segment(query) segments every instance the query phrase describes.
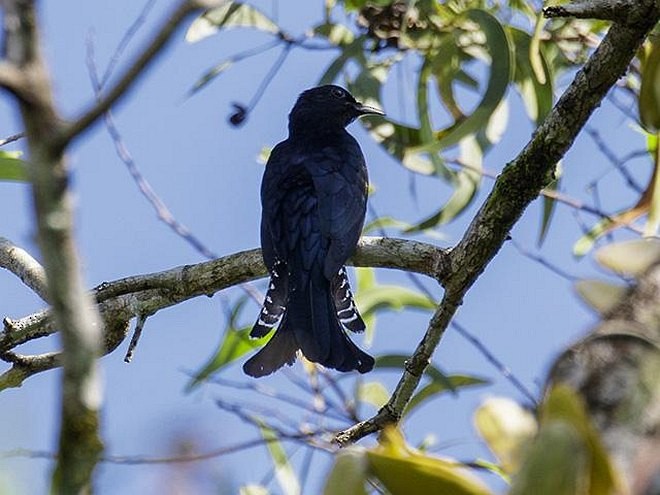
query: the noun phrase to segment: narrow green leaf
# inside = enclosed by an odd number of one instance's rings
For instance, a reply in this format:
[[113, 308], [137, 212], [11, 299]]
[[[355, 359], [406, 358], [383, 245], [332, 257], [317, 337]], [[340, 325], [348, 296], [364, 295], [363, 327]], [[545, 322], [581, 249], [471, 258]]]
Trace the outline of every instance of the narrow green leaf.
[[649, 41], [650, 46], [649, 51], [642, 66], [642, 78], [638, 102], [640, 118], [643, 126], [650, 132], [655, 132], [660, 131], [660, 42], [656, 39], [653, 41]]
[[614, 222], [608, 218], [604, 218], [599, 221], [573, 245], [573, 255], [577, 258], [582, 257], [592, 249], [596, 241], [604, 234], [609, 231]]
[[259, 421], [261, 434], [266, 443], [266, 445], [274, 465], [276, 478], [281, 489], [284, 495], [300, 495], [301, 491], [300, 484], [286, 452], [279, 441], [276, 432], [262, 421]]
[[185, 36], [186, 41], [190, 43], [194, 43], [199, 41], [218, 32], [221, 28], [246, 27], [254, 28], [274, 34], [280, 32], [280, 30], [276, 23], [256, 8], [240, 2], [226, 1], [221, 6], [208, 10], [193, 21]]
[[408, 308], [415, 308], [425, 310], [431, 310], [435, 309], [435, 302], [430, 300], [426, 295], [401, 286], [393, 285], [378, 284], [368, 289], [360, 291], [356, 296], [358, 305], [363, 315], [367, 315], [378, 310], [387, 309], [399, 311]]
[[359, 383], [356, 392], [356, 398], [360, 401], [371, 405], [378, 409], [384, 405], [389, 400], [389, 393], [382, 383], [373, 381], [371, 382], [367, 382]]
[[0, 181], [15, 181], [28, 182], [27, 163], [19, 158], [22, 154], [20, 151], [0, 151]]
[[363, 449], [353, 448], [349, 448], [340, 450], [336, 457], [335, 464], [331, 471], [325, 484], [323, 495], [368, 495], [365, 486], [367, 478], [367, 458]]
[[195, 374], [193, 378], [186, 387], [187, 392], [192, 390], [202, 383], [213, 374], [232, 363], [251, 351], [264, 345], [269, 340], [270, 336], [259, 339], [251, 339], [249, 336], [252, 326], [248, 326], [239, 330], [229, 327], [226, 330], [221, 343], [217, 351], [201, 369]]
[[[538, 241], [537, 245], [541, 246], [547, 236], [554, 211], [555, 211], [556, 203], [555, 199], [547, 196], [543, 196], [542, 201], [543, 201], [542, 218]], [[555, 171], [555, 180], [548, 185], [546, 189], [550, 191], [557, 191], [560, 185], [562, 170], [562, 166], [561, 161], [557, 163]]]
[[425, 143], [416, 151], [436, 152], [458, 143], [469, 134], [473, 134], [486, 126], [491, 116], [498, 106], [505, 95], [512, 76], [513, 69], [512, 56], [513, 52], [506, 32], [500, 23], [492, 14], [480, 9], [473, 9], [466, 12], [466, 17], [471, 21], [477, 24], [485, 36], [491, 62], [488, 82], [485, 93], [473, 112], [464, 119], [458, 121], [446, 128], [435, 132], [435, 141], [429, 144]]
[[226, 329], [221, 342], [216, 352], [209, 360], [194, 376], [190, 382], [186, 385], [186, 392], [190, 391], [206, 380], [209, 376], [230, 364], [252, 350], [262, 346], [272, 337], [272, 334], [259, 339], [252, 339], [248, 336], [251, 330], [251, 325], [240, 328], [236, 327], [242, 310], [248, 298], [243, 296], [232, 309], [231, 314], [228, 319]]
[[515, 67], [513, 80], [523, 100], [528, 115], [538, 126], [553, 107], [553, 77], [549, 66], [542, 51], [539, 46], [537, 55], [544, 73], [545, 83], [541, 82], [535, 74], [530, 61], [529, 55], [532, 50], [532, 39], [529, 34], [519, 29], [508, 26], [507, 31], [514, 47], [515, 55]]
[[469, 206], [474, 198], [480, 184], [482, 176], [482, 152], [474, 136], [469, 136], [460, 141], [460, 160], [466, 167], [455, 173], [452, 182], [454, 190], [449, 199], [437, 212], [405, 231], [409, 233], [432, 228], [449, 222], [455, 218]]
[[217, 64], [206, 72], [196, 81], [192, 87], [188, 92], [188, 95], [191, 96], [196, 93], [204, 87], [214, 79], [222, 73], [229, 69], [233, 64], [232, 60], [227, 60]]

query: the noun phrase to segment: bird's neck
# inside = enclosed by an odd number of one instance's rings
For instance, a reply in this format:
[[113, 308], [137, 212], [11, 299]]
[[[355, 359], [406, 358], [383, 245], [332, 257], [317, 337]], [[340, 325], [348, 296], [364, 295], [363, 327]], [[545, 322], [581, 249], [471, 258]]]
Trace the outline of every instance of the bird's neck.
[[314, 122], [298, 121], [289, 123], [289, 139], [296, 140], [305, 140], [310, 142], [321, 141], [325, 141], [337, 139], [340, 139], [347, 133], [344, 127], [340, 125], [332, 126], [325, 122]]

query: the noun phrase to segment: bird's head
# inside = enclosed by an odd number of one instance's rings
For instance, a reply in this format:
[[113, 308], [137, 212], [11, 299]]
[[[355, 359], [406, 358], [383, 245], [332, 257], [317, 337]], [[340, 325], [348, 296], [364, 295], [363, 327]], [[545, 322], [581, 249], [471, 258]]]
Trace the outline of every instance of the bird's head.
[[385, 115], [381, 110], [361, 104], [347, 90], [335, 85], [325, 85], [309, 89], [301, 93], [289, 116], [289, 125], [290, 131], [307, 130], [314, 132], [332, 131], [342, 129], [359, 117], [366, 115]]

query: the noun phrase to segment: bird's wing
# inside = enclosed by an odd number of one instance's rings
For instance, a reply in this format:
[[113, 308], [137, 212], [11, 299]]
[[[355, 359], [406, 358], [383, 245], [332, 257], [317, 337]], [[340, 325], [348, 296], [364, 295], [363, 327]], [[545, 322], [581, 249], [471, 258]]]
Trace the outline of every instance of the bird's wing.
[[349, 257], [353, 254], [363, 226], [366, 209], [368, 178], [363, 156], [357, 143], [352, 138], [344, 146], [324, 149], [319, 155], [313, 174], [314, 184], [318, 200], [321, 235], [330, 242], [324, 263], [324, 275], [329, 280], [333, 280]]

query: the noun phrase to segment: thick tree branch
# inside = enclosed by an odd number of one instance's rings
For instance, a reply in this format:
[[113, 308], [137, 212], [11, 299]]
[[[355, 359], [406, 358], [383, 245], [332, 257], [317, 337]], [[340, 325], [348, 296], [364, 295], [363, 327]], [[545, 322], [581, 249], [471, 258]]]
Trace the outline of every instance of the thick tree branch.
[[585, 1], [577, 1], [561, 5], [549, 6], [543, 9], [544, 16], [548, 18], [561, 17], [570, 17], [586, 19], [594, 19], [614, 21], [620, 24], [634, 25], [640, 22], [640, 10], [630, 8], [630, 0], [587, 0]]
[[623, 25], [614, 24], [600, 45], [580, 71], [521, 153], [505, 168], [485, 202], [457, 246], [450, 253], [452, 267], [449, 278], [445, 282], [445, 296], [431, 320], [425, 334], [408, 363], [401, 379], [387, 404], [372, 418], [338, 434], [335, 440], [341, 445], [346, 445], [383, 428], [386, 424], [397, 422], [418, 384], [434, 352], [464, 296], [502, 246], [512, 228], [527, 207], [552, 180], [556, 164], [566, 152], [590, 116], [619, 77], [624, 74], [636, 51], [660, 17], [660, 5], [654, 0], [627, 1], [627, 19], [637, 19], [639, 23]]
[[96, 101], [73, 122], [65, 128], [62, 137], [62, 145], [64, 146], [77, 137], [93, 124], [121, 98], [122, 98], [162, 51], [178, 28], [191, 14], [201, 9], [206, 9], [219, 4], [215, 0], [182, 0], [174, 9], [161, 26], [157, 29], [157, 33], [118, 79], [104, 95], [99, 95]]
[[[203, 263], [178, 267], [163, 272], [134, 276], [102, 284], [93, 291], [106, 329], [103, 352], [110, 353], [127, 337], [128, 323], [132, 318], [152, 315], [160, 310], [203, 295], [210, 296], [221, 290], [265, 276], [267, 271], [263, 263], [260, 249], [253, 249]], [[426, 275], [442, 283], [448, 275], [449, 259], [447, 251], [425, 243], [408, 240], [377, 237], [365, 237], [360, 240], [358, 248], [349, 263], [355, 266], [364, 266], [399, 269]], [[45, 310], [17, 320], [4, 318], [4, 331], [0, 332], [0, 357], [15, 364], [11, 370], [0, 376], [0, 389], [18, 386], [23, 382], [16, 377], [24, 378], [59, 365], [59, 361], [51, 361], [52, 367], [37, 366], [31, 373], [29, 356], [17, 367], [15, 360], [3, 358], [20, 344], [55, 333], [58, 327], [53, 321], [50, 310]]]
[[[48, 295], [61, 336], [64, 351], [63, 362], [59, 455], [53, 478], [53, 492], [77, 494], [91, 491], [92, 474], [102, 447], [98, 431], [99, 418], [98, 413], [101, 401], [96, 359], [100, 345], [101, 330], [98, 312], [84, 286], [74, 242], [72, 206], [69, 188], [69, 174], [60, 143], [63, 125], [54, 104], [48, 72], [41, 53], [36, 10], [33, 0], [4, 0], [4, 56], [7, 64], [20, 74], [9, 89], [17, 98], [27, 137], [29, 154], [28, 171], [31, 184], [38, 238], [47, 279]], [[38, 358], [31, 363], [35, 368], [49, 366], [49, 360]], [[25, 364], [23, 360], [17, 359], [12, 370], [20, 374], [19, 368]]]

